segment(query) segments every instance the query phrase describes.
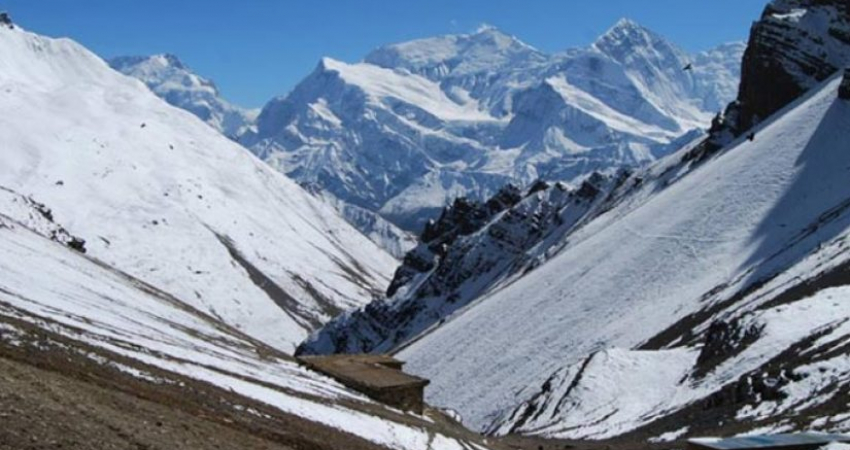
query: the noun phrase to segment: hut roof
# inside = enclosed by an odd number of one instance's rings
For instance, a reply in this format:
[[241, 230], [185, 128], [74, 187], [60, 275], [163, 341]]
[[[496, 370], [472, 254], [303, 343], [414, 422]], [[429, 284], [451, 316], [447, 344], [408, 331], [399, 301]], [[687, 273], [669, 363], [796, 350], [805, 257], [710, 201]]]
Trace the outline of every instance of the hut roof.
[[415, 386], [424, 386], [428, 384], [428, 380], [405, 373], [393, 367], [400, 367], [403, 363], [391, 357], [384, 355], [333, 355], [331, 356], [319, 356], [301, 357], [302, 361], [313, 369], [326, 374], [343, 382], [375, 389], [386, 389]]

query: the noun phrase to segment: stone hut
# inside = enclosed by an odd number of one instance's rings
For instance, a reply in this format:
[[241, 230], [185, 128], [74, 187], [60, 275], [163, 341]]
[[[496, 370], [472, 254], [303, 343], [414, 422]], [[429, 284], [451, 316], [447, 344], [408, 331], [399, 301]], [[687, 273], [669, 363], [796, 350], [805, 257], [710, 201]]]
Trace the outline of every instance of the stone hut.
[[795, 434], [784, 434], [738, 437], [725, 439], [709, 438], [701, 438], [688, 440], [687, 450], [816, 450], [830, 443], [850, 443], [850, 436], [834, 434], [812, 433], [797, 433]]
[[298, 358], [301, 362], [311, 369], [335, 379], [345, 386], [360, 392], [377, 401], [398, 409], [422, 415], [424, 408], [424, 388], [429, 384], [429, 380], [407, 374], [402, 371], [404, 363], [386, 355], [332, 355], [330, 356], [306, 356]]

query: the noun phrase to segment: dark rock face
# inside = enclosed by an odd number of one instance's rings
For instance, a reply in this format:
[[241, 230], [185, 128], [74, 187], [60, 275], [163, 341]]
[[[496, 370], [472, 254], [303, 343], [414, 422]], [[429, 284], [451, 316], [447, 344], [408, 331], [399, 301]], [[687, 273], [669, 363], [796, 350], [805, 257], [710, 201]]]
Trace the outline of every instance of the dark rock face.
[[760, 20], [753, 25], [748, 46], [743, 59], [741, 84], [737, 101], [730, 104], [726, 111], [713, 122], [711, 132], [711, 143], [718, 148], [722, 146], [790, 103], [808, 90], [850, 64], [850, 4], [845, 0], [774, 0], [766, 8]]
[[[748, 48], [744, 57], [739, 97], [742, 107], [740, 120], [742, 128], [748, 128], [782, 108], [819, 82], [824, 80], [846, 65], [850, 58], [850, 5], [844, 0], [790, 0], [774, 2], [767, 7], [761, 19], [753, 27]], [[829, 23], [825, 28], [819, 28], [813, 24], [815, 20]]]
[[839, 89], [839, 98], [846, 100], [850, 100], [850, 68], [846, 69], [845, 68], [844, 77]]
[[12, 29], [14, 28], [14, 24], [10, 16], [7, 12], [0, 12], [0, 26], [4, 26], [9, 28]]
[[388, 297], [394, 296], [400, 287], [406, 285], [418, 274], [430, 271], [434, 268], [438, 260], [445, 257], [449, 249], [459, 237], [470, 235], [484, 227], [495, 215], [512, 207], [523, 199], [521, 189], [512, 184], [508, 184], [485, 203], [479, 202], [462, 197], [456, 199], [452, 205], [445, 207], [437, 220], [428, 221], [420, 237], [422, 244], [407, 254], [389, 286], [387, 292]]

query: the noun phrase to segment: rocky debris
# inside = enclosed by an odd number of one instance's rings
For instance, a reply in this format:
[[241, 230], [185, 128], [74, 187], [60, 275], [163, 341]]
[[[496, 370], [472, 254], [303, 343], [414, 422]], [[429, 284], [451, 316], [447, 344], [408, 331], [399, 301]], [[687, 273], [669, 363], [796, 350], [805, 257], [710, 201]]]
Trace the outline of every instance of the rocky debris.
[[508, 184], [497, 192], [498, 193], [484, 203], [462, 197], [457, 198], [452, 205], [445, 207], [437, 220], [432, 220], [427, 223], [420, 237], [421, 241], [432, 244], [436, 241], [445, 243], [463, 235], [468, 235], [480, 229], [490, 219], [496, 214], [517, 204], [522, 198], [520, 189], [512, 184]]
[[26, 198], [30, 205], [50, 224], [54, 225], [50, 231], [48, 238], [54, 241], [62, 244], [81, 253], [86, 253], [85, 240], [75, 236], [70, 233], [63, 227], [54, 221], [52, 210], [45, 205], [36, 201], [31, 198]]
[[514, 206], [523, 199], [522, 191], [516, 186], [512, 184], [508, 184], [497, 192], [498, 193], [483, 203], [463, 197], [457, 198], [451, 205], [444, 208], [438, 219], [428, 221], [420, 237], [421, 244], [405, 255], [402, 266], [398, 269], [387, 291], [387, 297], [393, 297], [400, 287], [411, 281], [416, 274], [427, 272], [434, 268], [437, 260], [444, 258], [449, 250], [460, 237], [470, 235], [482, 229], [496, 215]]
[[[4, 340], [0, 332], [0, 444], [1, 450], [48, 449], [83, 450], [106, 449], [148, 450], [159, 449], [184, 450], [204, 448], [258, 450], [329, 449], [342, 448], [368, 450], [379, 448], [359, 438], [281, 411], [222, 388], [138, 363], [133, 360], [60, 338], [51, 333], [24, 326], [25, 333], [13, 335], [17, 340]], [[5, 328], [7, 317], [0, 317], [0, 331]]]

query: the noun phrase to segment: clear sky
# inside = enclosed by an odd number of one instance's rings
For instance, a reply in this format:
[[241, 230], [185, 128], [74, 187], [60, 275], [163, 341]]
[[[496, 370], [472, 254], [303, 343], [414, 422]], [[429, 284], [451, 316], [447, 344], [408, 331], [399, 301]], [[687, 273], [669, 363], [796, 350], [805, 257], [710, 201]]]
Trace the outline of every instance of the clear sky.
[[541, 50], [551, 52], [589, 44], [621, 17], [628, 17], [658, 32], [690, 51], [703, 50], [724, 42], [746, 39], [752, 21], [758, 18], [768, 0], [295, 0], [0, 0], [0, 10], [8, 10], [14, 20], [29, 30], [48, 35], [72, 37], [104, 57], [173, 52], [198, 73], [214, 80], [228, 99], [244, 106], [259, 107], [272, 97], [286, 93], [315, 67], [320, 57], [327, 56], [350, 62], [358, 61], [370, 50], [383, 44], [442, 34], [471, 32], [483, 23], [491, 24]]

